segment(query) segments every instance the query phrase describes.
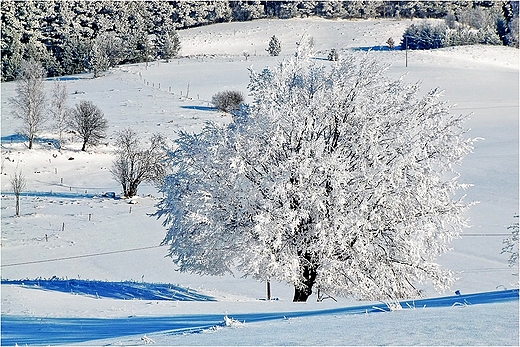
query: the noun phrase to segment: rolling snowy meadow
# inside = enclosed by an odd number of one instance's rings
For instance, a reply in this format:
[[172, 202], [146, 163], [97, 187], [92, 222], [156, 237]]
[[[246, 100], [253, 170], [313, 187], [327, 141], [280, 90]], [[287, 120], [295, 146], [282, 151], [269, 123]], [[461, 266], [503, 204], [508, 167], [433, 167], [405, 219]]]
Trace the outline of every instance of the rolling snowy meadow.
[[[104, 142], [82, 153], [79, 139], [68, 133], [62, 154], [55, 147], [56, 134], [49, 132], [40, 135], [32, 151], [17, 133], [21, 122], [13, 116], [9, 99], [15, 95], [15, 81], [1, 84], [2, 190], [1, 207], [1, 291], [2, 345], [141, 345], [145, 344], [168, 345], [519, 345], [519, 309], [518, 290], [518, 267], [509, 267], [507, 254], [501, 254], [504, 239], [510, 235], [509, 226], [517, 221], [519, 182], [519, 49], [501, 46], [464, 46], [421, 51], [388, 50], [384, 44], [390, 36], [399, 42], [410, 20], [329, 20], [314, 18], [216, 24], [179, 31], [182, 48], [177, 59], [119, 66], [98, 78], [86, 73], [61, 78], [68, 91], [68, 106], [87, 99], [100, 107], [108, 121], [108, 136]], [[314, 59], [327, 66], [327, 54], [333, 47], [341, 54], [369, 55], [389, 66], [385, 74], [412, 83], [421, 81], [421, 96], [437, 86], [444, 91], [442, 99], [452, 105], [453, 114], [470, 114], [467, 137], [479, 138], [458, 169], [460, 182], [472, 185], [463, 192], [466, 202], [479, 202], [465, 213], [470, 227], [449, 245], [452, 250], [438, 258], [439, 264], [455, 272], [458, 281], [446, 293], [437, 293], [429, 282], [419, 287], [427, 298], [451, 297], [448, 301], [389, 303], [357, 301], [350, 298], [327, 298], [319, 303], [314, 293], [306, 303], [292, 303], [293, 286], [271, 281], [272, 300], [266, 300], [266, 284], [239, 274], [212, 277], [179, 272], [168, 255], [168, 246], [160, 246], [167, 230], [154, 215], [162, 195], [153, 184], [142, 184], [135, 199], [113, 198], [108, 192], [120, 194], [121, 188], [109, 170], [113, 162], [116, 132], [131, 126], [144, 140], [159, 132], [173, 142], [179, 131], [199, 132], [206, 121], [229, 124], [231, 115], [217, 111], [210, 102], [215, 93], [226, 90], [242, 90], [248, 103], [249, 68], [257, 72], [293, 55], [303, 34], [314, 38]], [[15, 217], [15, 200], [9, 180], [17, 170], [24, 173], [28, 185], [21, 195], [19, 217]], [[278, 36], [283, 47], [279, 57], [269, 56], [266, 50], [270, 36]], [[47, 93], [52, 89], [53, 79], [45, 80]], [[464, 296], [473, 293], [486, 293], [479, 296]]]

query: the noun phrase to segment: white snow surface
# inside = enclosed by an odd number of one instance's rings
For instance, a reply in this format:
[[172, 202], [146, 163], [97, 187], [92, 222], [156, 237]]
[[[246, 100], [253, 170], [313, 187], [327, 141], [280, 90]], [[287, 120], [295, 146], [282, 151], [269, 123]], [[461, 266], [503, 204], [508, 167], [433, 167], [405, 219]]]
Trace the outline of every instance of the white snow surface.
[[[198, 132], [205, 121], [229, 122], [229, 116], [207, 108], [213, 94], [230, 88], [247, 92], [248, 67], [258, 70], [294, 53], [296, 43], [304, 32], [315, 38], [316, 58], [325, 58], [329, 49], [364, 51], [370, 47], [383, 46], [390, 36], [397, 42], [410, 21], [378, 20], [348, 21], [310, 18], [218, 24], [181, 31], [182, 57], [171, 61], [128, 65], [112, 69], [106, 76], [94, 79], [90, 73], [64, 78], [69, 94], [69, 107], [81, 100], [91, 100], [104, 112], [109, 124], [107, 142], [81, 153], [78, 139], [69, 138], [62, 154], [45, 142], [28, 151], [24, 143], [2, 141], [1, 212], [1, 275], [3, 279], [72, 278], [113, 281], [137, 281], [170, 283], [191, 288], [216, 298], [218, 302], [180, 302], [103, 299], [3, 285], [1, 295], [1, 314], [52, 317], [125, 317], [130, 315], [151, 316], [203, 313], [210, 314], [310, 310], [360, 304], [349, 298], [317, 302], [314, 294], [307, 303], [291, 303], [292, 288], [284, 283], [272, 282], [272, 294], [280, 300], [265, 301], [265, 285], [237, 274], [220, 277], [200, 276], [177, 272], [167, 253], [167, 247], [159, 247], [166, 231], [160, 221], [150, 216], [161, 196], [155, 187], [146, 184], [140, 187], [136, 204], [104, 198], [84, 198], [80, 195], [121, 191], [110, 172], [115, 131], [131, 126], [144, 137], [159, 131], [173, 140], [179, 130]], [[457, 171], [461, 173], [459, 181], [474, 184], [464, 192], [466, 201], [480, 201], [466, 213], [471, 228], [451, 244], [453, 250], [439, 258], [440, 264], [457, 272], [458, 280], [452, 289], [467, 293], [518, 287], [518, 268], [509, 268], [506, 254], [500, 254], [508, 226], [516, 221], [513, 216], [518, 213], [519, 123], [519, 49], [497, 46], [465, 46], [426, 51], [409, 51], [407, 68], [404, 51], [374, 51], [370, 53], [389, 65], [388, 74], [411, 82], [422, 81], [422, 94], [435, 87], [445, 90], [445, 101], [455, 105], [453, 113], [471, 113], [468, 137], [482, 137]], [[414, 345], [483, 344], [518, 345], [518, 302], [460, 308], [415, 309], [365, 316], [324, 316], [246, 324], [239, 327], [227, 327], [198, 334], [171, 336], [166, 333], [148, 334], [158, 345]], [[15, 134], [21, 123], [12, 115], [8, 99], [15, 95], [15, 82], [1, 84], [1, 137]], [[53, 193], [40, 196], [21, 196], [21, 217], [14, 217], [14, 196], [10, 194], [10, 178], [18, 167], [27, 178], [27, 191]], [[282, 41], [282, 57], [270, 57], [265, 50], [269, 37], [274, 34]], [[139, 345], [147, 342], [142, 336], [86, 343], [90, 345], [111, 344]], [[428, 283], [423, 288], [427, 296], [439, 296]], [[57, 138], [49, 131], [39, 137]], [[46, 85], [49, 94], [53, 82], [49, 79]], [[55, 193], [75, 193], [73, 198]], [[44, 262], [39, 261], [71, 257], [75, 258]], [[246, 62], [243, 51], [251, 54]], [[86, 257], [77, 256], [110, 253]]]

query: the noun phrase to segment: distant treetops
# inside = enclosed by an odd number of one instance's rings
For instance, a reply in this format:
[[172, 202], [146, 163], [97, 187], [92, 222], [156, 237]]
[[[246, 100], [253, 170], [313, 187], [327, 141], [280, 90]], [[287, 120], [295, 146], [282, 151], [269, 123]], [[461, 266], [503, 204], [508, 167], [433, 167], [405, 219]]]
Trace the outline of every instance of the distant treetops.
[[[1, 1], [1, 40], [2, 82], [15, 79], [21, 66], [22, 61], [32, 59], [40, 63], [49, 77], [79, 73], [90, 71], [97, 75], [109, 68], [121, 64], [141, 62], [157, 59], [171, 59], [179, 53], [180, 43], [176, 30], [215, 23], [234, 21], [246, 21], [263, 18], [288, 18], [317, 16], [330, 19], [335, 18], [349, 19], [354, 18], [446, 18], [446, 25], [453, 31], [456, 23], [480, 30], [478, 38], [450, 40], [449, 45], [459, 42], [497, 43], [518, 47], [518, 2], [512, 1], [491, 2], [431, 1], [284, 1], [214, 1], [210, 2], [190, 1], [8, 1]], [[275, 45], [269, 54], [276, 55]]]

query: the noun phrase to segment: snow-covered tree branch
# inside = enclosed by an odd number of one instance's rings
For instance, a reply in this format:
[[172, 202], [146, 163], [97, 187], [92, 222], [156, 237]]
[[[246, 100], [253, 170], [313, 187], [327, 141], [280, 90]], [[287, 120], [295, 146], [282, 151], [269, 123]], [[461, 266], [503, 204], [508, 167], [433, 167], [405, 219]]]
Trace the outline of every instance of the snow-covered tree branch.
[[316, 63], [304, 56], [293, 57], [261, 72], [251, 71], [249, 90], [255, 102], [235, 113], [233, 121], [227, 126], [208, 124], [201, 134], [181, 133], [170, 159], [176, 173], [166, 177], [162, 190], [166, 195], [158, 206], [157, 216], [164, 218], [168, 231], [163, 243], [170, 245], [170, 255], [182, 271], [221, 275], [235, 268], [260, 280], [274, 278], [295, 285], [294, 301], [305, 301], [316, 287], [332, 293], [374, 300], [420, 296], [418, 284], [430, 280], [440, 291], [453, 283], [452, 273], [435, 263], [435, 258], [448, 250], [448, 244], [466, 225], [463, 214], [469, 205], [453, 198], [460, 185], [455, 167], [472, 148], [472, 140], [465, 138], [464, 116], [451, 116], [449, 106], [440, 100], [442, 92], [433, 89], [423, 97], [418, 96], [419, 85], [386, 78], [385, 70], [368, 54], [348, 56], [336, 62]]

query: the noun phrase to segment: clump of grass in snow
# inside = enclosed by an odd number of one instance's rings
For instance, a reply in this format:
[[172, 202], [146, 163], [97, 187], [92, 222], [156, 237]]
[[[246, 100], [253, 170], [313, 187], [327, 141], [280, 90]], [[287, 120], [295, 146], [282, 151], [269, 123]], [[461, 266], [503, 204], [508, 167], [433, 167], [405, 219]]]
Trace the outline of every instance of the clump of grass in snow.
[[241, 322], [235, 319], [231, 318], [229, 318], [226, 314], [224, 317], [225, 325], [229, 327], [240, 327], [244, 325], [245, 324], [245, 320], [244, 322]]

